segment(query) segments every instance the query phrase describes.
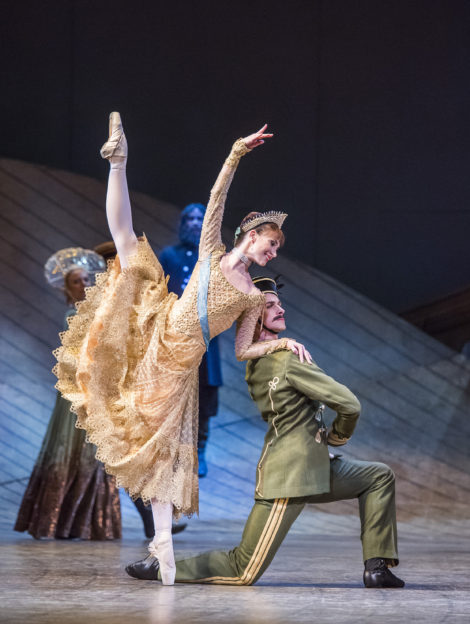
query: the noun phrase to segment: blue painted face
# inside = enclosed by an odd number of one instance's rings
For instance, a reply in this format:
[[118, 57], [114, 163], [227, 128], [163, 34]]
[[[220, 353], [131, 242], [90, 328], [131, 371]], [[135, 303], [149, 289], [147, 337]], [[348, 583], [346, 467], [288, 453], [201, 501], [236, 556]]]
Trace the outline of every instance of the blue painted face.
[[195, 208], [183, 217], [180, 229], [180, 238], [182, 242], [197, 246], [199, 243], [203, 221], [204, 216], [202, 211], [198, 208]]

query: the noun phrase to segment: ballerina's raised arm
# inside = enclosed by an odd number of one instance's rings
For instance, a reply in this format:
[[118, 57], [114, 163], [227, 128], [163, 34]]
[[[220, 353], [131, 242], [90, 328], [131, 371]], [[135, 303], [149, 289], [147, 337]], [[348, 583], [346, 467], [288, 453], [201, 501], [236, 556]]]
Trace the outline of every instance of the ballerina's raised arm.
[[265, 133], [268, 124], [265, 124], [259, 131], [236, 141], [219, 174], [210, 194], [210, 198], [205, 215], [202, 229], [199, 247], [199, 259], [202, 260], [215, 249], [222, 245], [221, 232], [221, 228], [224, 212], [225, 203], [228, 191], [232, 181], [240, 159], [244, 155], [258, 146], [262, 145], [266, 138], [272, 137], [273, 133]]

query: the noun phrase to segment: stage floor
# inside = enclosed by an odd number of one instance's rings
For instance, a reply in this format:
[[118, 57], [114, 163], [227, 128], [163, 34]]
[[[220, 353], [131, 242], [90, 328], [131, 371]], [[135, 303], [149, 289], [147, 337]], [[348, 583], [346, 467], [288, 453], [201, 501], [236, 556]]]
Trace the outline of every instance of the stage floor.
[[[158, 583], [131, 579], [125, 574], [124, 565], [145, 555], [145, 543], [136, 529], [127, 530], [121, 542], [36, 541], [28, 536], [4, 530], [0, 533], [1, 562], [1, 621], [13, 624], [75, 624], [86, 622], [97, 624], [151, 624], [227, 622], [231, 624], [265, 624], [312, 622], [324, 623], [381, 622], [468, 622], [470, 618], [469, 544], [466, 529], [461, 539], [454, 525], [451, 535], [433, 528], [430, 535], [405, 524], [399, 527], [401, 564], [395, 572], [407, 582], [404, 590], [368, 590], [363, 587], [360, 542], [355, 527], [346, 535], [319, 534], [310, 530], [308, 518], [295, 524], [267, 572], [254, 587], [234, 587], [179, 584], [173, 587], [163, 587]], [[210, 522], [190, 521], [187, 530], [175, 537], [177, 555], [187, 555], [206, 550], [230, 548], [238, 542], [244, 522], [219, 520]]]

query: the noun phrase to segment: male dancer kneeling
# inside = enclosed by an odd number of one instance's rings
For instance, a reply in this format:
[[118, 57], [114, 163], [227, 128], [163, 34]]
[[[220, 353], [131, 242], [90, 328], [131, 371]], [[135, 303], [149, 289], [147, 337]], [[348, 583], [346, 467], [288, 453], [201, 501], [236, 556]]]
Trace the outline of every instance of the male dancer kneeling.
[[[356, 397], [344, 386], [325, 374], [315, 363], [302, 362], [291, 350], [281, 350], [247, 362], [246, 377], [250, 393], [269, 425], [258, 466], [254, 506], [246, 523], [240, 545], [228, 552], [212, 551], [176, 562], [176, 582], [236, 585], [250, 585], [256, 582], [268, 567], [292, 524], [307, 503], [319, 503], [358, 498], [361, 524], [361, 535], [365, 567], [363, 580], [367, 588], [403, 587], [404, 583], [387, 568], [398, 565], [394, 477], [392, 470], [386, 464], [348, 460], [329, 454], [327, 443], [334, 447], [344, 445], [351, 436], [360, 412], [360, 405]], [[259, 340], [273, 340], [285, 329], [284, 312], [278, 297], [276, 282], [270, 278], [254, 278], [254, 283], [265, 293], [266, 303]], [[141, 579], [160, 580], [158, 561], [152, 554], [145, 559], [127, 566], [126, 570], [130, 576]], [[325, 427], [322, 415], [324, 403], [338, 413], [329, 430]]]

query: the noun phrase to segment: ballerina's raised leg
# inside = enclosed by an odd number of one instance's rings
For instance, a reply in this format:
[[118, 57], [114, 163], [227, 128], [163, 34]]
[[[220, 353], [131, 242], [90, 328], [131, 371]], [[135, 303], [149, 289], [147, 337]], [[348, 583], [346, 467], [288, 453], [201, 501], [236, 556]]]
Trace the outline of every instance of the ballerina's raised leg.
[[137, 238], [134, 232], [132, 222], [132, 214], [126, 175], [126, 167], [128, 151], [127, 142], [123, 129], [119, 112], [111, 112], [109, 122], [109, 138], [100, 151], [102, 157], [110, 162], [110, 168], [108, 180], [106, 203], [106, 211], [109, 228], [119, 256], [121, 267], [125, 268], [128, 264], [126, 259], [136, 251], [137, 243]]
[[[103, 146], [101, 150], [102, 157], [110, 161], [110, 166], [106, 203], [106, 208], [108, 223], [119, 257], [122, 268], [128, 267], [128, 257], [136, 252], [137, 238], [133, 229], [131, 208], [126, 175], [126, 166], [128, 149], [119, 113], [114, 112], [110, 114], [109, 131], [109, 139]], [[173, 507], [171, 503], [159, 503], [155, 499], [151, 501], [155, 528], [155, 537], [149, 545], [149, 566], [158, 559], [163, 585], [174, 585], [176, 567], [174, 559], [172, 536], [172, 525]]]

